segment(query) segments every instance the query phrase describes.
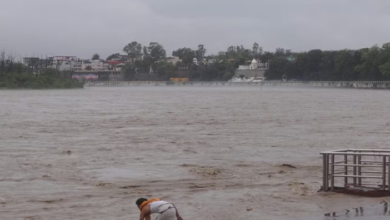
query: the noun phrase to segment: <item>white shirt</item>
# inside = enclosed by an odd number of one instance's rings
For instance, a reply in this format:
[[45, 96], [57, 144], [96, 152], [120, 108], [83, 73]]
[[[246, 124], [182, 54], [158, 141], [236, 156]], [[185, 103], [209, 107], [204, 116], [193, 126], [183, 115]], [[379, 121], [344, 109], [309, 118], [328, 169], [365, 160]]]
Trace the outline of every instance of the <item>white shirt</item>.
[[169, 203], [165, 201], [156, 201], [151, 203], [150, 202], [150, 207], [151, 213], [159, 213], [159, 210], [158, 209], [161, 205]]

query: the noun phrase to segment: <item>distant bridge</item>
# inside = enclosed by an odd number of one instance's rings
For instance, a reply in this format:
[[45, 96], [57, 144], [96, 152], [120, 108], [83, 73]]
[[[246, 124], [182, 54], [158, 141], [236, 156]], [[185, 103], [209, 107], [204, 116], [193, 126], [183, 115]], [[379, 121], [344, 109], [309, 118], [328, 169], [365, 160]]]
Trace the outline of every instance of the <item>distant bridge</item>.
[[341, 88], [354, 88], [377, 89], [390, 89], [390, 81], [293, 81], [271, 80], [266, 80], [261, 82], [239, 82], [217, 81], [196, 81], [182, 82], [160, 81], [89, 81], [85, 82], [85, 86], [97, 87], [108, 86], [262, 86], [285, 87], [318, 87]]

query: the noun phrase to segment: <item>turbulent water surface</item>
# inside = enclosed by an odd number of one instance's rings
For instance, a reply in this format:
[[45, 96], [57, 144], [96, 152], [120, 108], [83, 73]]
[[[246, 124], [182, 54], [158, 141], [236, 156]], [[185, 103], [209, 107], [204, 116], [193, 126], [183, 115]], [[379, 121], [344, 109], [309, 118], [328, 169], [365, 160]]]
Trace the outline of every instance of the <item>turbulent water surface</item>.
[[[208, 87], [170, 87], [95, 88], [91, 87], [82, 90], [0, 91], [0, 219], [11, 220], [20, 219], [37, 220], [100, 219], [115, 220], [136, 219], [139, 213], [133, 202], [139, 197], [159, 197], [175, 203], [185, 219], [221, 219], [225, 220], [248, 219], [299, 219], [322, 216], [326, 213], [359, 206], [367, 206], [378, 203], [384, 198], [364, 198], [328, 193], [316, 193], [321, 185], [321, 150], [346, 148], [387, 148], [390, 142], [389, 91], [367, 90], [282, 88]], [[289, 164], [294, 167], [287, 167], [282, 164]]]

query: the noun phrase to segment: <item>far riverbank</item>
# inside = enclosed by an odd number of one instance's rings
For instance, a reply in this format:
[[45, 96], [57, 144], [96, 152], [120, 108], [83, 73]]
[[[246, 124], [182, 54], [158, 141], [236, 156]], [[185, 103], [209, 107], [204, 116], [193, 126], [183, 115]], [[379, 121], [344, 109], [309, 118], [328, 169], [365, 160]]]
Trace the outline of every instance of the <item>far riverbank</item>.
[[0, 77], [0, 89], [61, 89], [80, 88], [84, 88], [84, 83], [67, 78], [63, 78], [53, 75], [27, 75], [22, 74], [18, 75], [5, 76]]
[[261, 82], [240, 82], [218, 81], [196, 81], [182, 82], [160, 81], [89, 81], [85, 82], [85, 86], [92, 87], [117, 86], [257, 86], [261, 87], [266, 86], [291, 87], [313, 87], [336, 88], [348, 88], [371, 89], [390, 89], [390, 81], [293, 81], [271, 80], [266, 80]]

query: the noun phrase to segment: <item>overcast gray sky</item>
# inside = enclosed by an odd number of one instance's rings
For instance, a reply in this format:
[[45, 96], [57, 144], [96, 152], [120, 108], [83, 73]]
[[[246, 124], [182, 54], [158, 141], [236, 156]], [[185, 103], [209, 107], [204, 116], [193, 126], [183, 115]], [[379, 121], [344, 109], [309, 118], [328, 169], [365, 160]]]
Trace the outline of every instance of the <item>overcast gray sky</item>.
[[113, 53], [121, 52], [125, 44], [136, 40], [144, 45], [153, 40], [162, 44], [170, 56], [172, 50], [182, 47], [189, 47], [196, 49], [198, 44], [204, 44], [209, 54], [225, 50], [231, 45], [243, 45], [250, 49], [255, 41], [266, 50], [273, 51], [278, 47], [300, 51], [312, 49], [341, 49], [348, 48], [355, 49], [390, 42], [390, 0], [190, 0], [0, 0], [0, 50], [5, 50], [20, 55], [75, 55], [87, 59], [94, 53], [98, 53], [104, 58]]

